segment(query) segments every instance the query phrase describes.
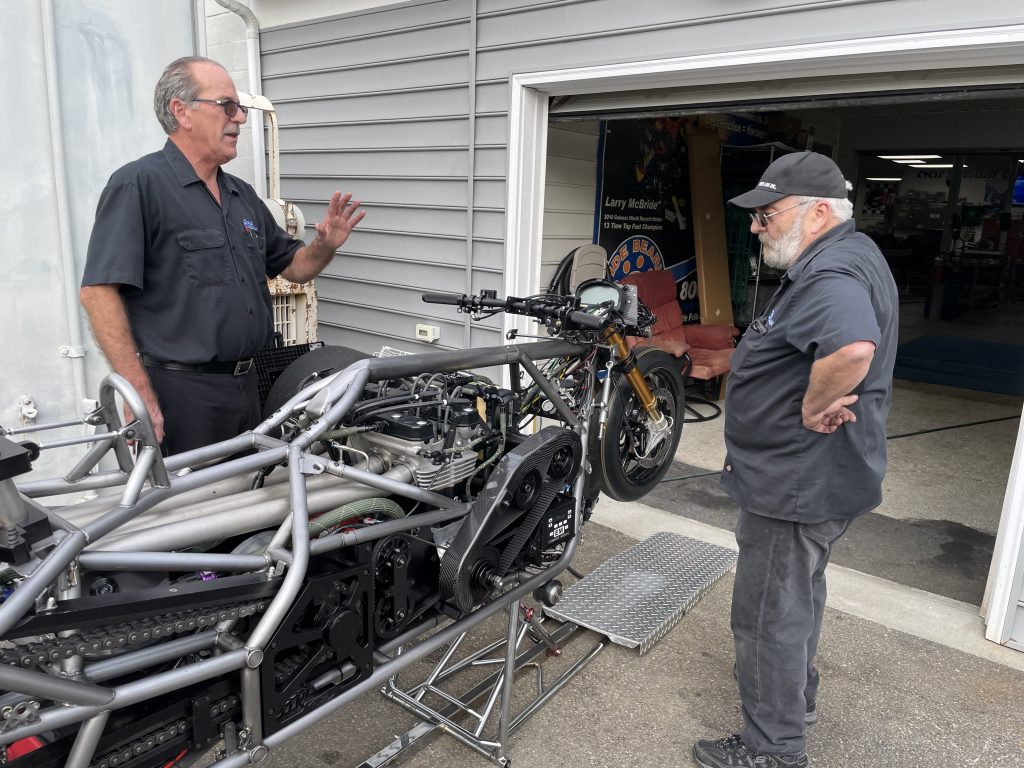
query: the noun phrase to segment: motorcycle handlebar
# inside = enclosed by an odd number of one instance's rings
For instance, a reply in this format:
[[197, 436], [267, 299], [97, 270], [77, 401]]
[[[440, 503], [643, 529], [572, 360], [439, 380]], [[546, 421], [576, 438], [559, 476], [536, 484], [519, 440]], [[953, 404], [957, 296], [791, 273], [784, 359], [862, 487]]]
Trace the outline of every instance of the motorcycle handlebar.
[[452, 305], [460, 306], [465, 302], [468, 297], [463, 294], [437, 293], [430, 292], [421, 294], [423, 302], [428, 303]]
[[572, 322], [582, 327], [597, 330], [603, 329], [607, 322], [604, 318], [584, 312], [578, 311], [573, 311], [568, 314], [568, 319]]
[[597, 330], [603, 329], [607, 323], [606, 319], [599, 316], [572, 309], [572, 305], [562, 301], [554, 301], [550, 299], [526, 299], [514, 297], [503, 299], [485, 295], [473, 295], [429, 292], [422, 294], [422, 300], [426, 303], [453, 305], [463, 310], [472, 312], [485, 309], [497, 309], [516, 314], [532, 316], [542, 320], [554, 318], [566, 320], [579, 327]]

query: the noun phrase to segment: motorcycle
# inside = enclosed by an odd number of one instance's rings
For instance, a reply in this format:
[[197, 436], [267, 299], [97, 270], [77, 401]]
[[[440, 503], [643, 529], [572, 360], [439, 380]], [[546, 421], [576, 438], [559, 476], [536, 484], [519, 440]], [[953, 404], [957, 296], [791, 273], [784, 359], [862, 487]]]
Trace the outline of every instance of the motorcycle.
[[[630, 349], [625, 337], [647, 335], [654, 318], [629, 287], [589, 279], [571, 294], [499, 299], [494, 295], [423, 294], [424, 301], [455, 306], [476, 320], [501, 312], [530, 317], [546, 330], [547, 340], [485, 348], [373, 357], [342, 347], [323, 347], [301, 356], [279, 375], [268, 396], [265, 421], [235, 438], [164, 459], [141, 397], [116, 373], [102, 382], [98, 409], [85, 419], [93, 433], [39, 444], [0, 439], [0, 764], [37, 767], [146, 768], [188, 764], [220, 742], [219, 767], [257, 763], [280, 744], [506, 609], [513, 622], [525, 596], [553, 605], [561, 592], [557, 577], [570, 565], [581, 530], [601, 492], [620, 501], [640, 498], [665, 475], [680, 440], [684, 392], [678, 361], [655, 348]], [[89, 449], [63, 479], [25, 479], [41, 450], [83, 446]], [[80, 503], [43, 505], [38, 499], [90, 495]], [[122, 424], [118, 395], [136, 417]]]

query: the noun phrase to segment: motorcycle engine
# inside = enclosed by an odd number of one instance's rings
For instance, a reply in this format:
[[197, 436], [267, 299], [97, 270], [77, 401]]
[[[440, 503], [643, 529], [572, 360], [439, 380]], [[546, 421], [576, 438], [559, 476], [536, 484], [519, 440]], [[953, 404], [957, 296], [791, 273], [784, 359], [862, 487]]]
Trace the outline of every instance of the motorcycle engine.
[[355, 452], [361, 452], [381, 458], [387, 465], [404, 464], [412, 469], [415, 484], [423, 489], [445, 490], [475, 474], [478, 457], [475, 445], [484, 434], [486, 427], [474, 403], [467, 399], [454, 398], [440, 406], [433, 405], [383, 414], [377, 422], [379, 431], [353, 435], [348, 442], [348, 448]]

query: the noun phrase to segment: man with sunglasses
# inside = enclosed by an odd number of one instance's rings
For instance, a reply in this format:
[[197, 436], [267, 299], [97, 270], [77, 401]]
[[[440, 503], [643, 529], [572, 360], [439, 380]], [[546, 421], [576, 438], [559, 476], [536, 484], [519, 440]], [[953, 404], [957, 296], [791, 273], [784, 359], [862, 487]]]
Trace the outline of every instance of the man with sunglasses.
[[754, 189], [729, 201], [751, 211], [751, 231], [760, 238], [765, 264], [785, 271], [779, 289], [745, 333], [733, 357], [725, 408], [726, 457], [721, 486], [740, 504], [736, 535], [739, 548], [731, 615], [736, 653], [735, 674], [740, 695], [743, 724], [740, 734], [715, 741], [698, 741], [693, 748], [694, 761], [703, 768], [777, 768], [807, 765], [805, 727], [817, 719], [818, 674], [814, 664], [826, 598], [825, 571], [831, 551], [852, 520], [878, 506], [886, 463], [885, 422], [891, 403], [898, 320], [898, 291], [883, 256], [869, 238], [855, 231], [847, 184], [836, 164], [820, 153], [790, 153], [771, 163]]
[[318, 276], [364, 215], [350, 194], [334, 193], [309, 245], [284, 233], [251, 186], [220, 168], [236, 156], [239, 132], [248, 115], [225, 68], [203, 57], [185, 57], [168, 65], [155, 87], [154, 112], [168, 137], [164, 148], [116, 170], [101, 194], [89, 247], [80, 296], [98, 343], [114, 371], [126, 378], [142, 396], [166, 454], [179, 453], [237, 435], [260, 422], [257, 381], [252, 357], [272, 343], [273, 317], [267, 278], [279, 275], [299, 284]]

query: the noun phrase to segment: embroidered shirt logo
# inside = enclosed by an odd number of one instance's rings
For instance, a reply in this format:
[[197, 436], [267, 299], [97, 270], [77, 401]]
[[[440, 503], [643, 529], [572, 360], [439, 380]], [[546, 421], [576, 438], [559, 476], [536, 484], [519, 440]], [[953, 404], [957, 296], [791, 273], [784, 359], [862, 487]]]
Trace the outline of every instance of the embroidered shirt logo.
[[775, 323], [774, 318], [774, 314], [775, 310], [773, 309], [766, 319], [766, 322], [769, 327], [773, 327]]
[[249, 237], [254, 237], [258, 236], [259, 232], [258, 228], [251, 220], [243, 218], [242, 222], [242, 226], [244, 234]]

